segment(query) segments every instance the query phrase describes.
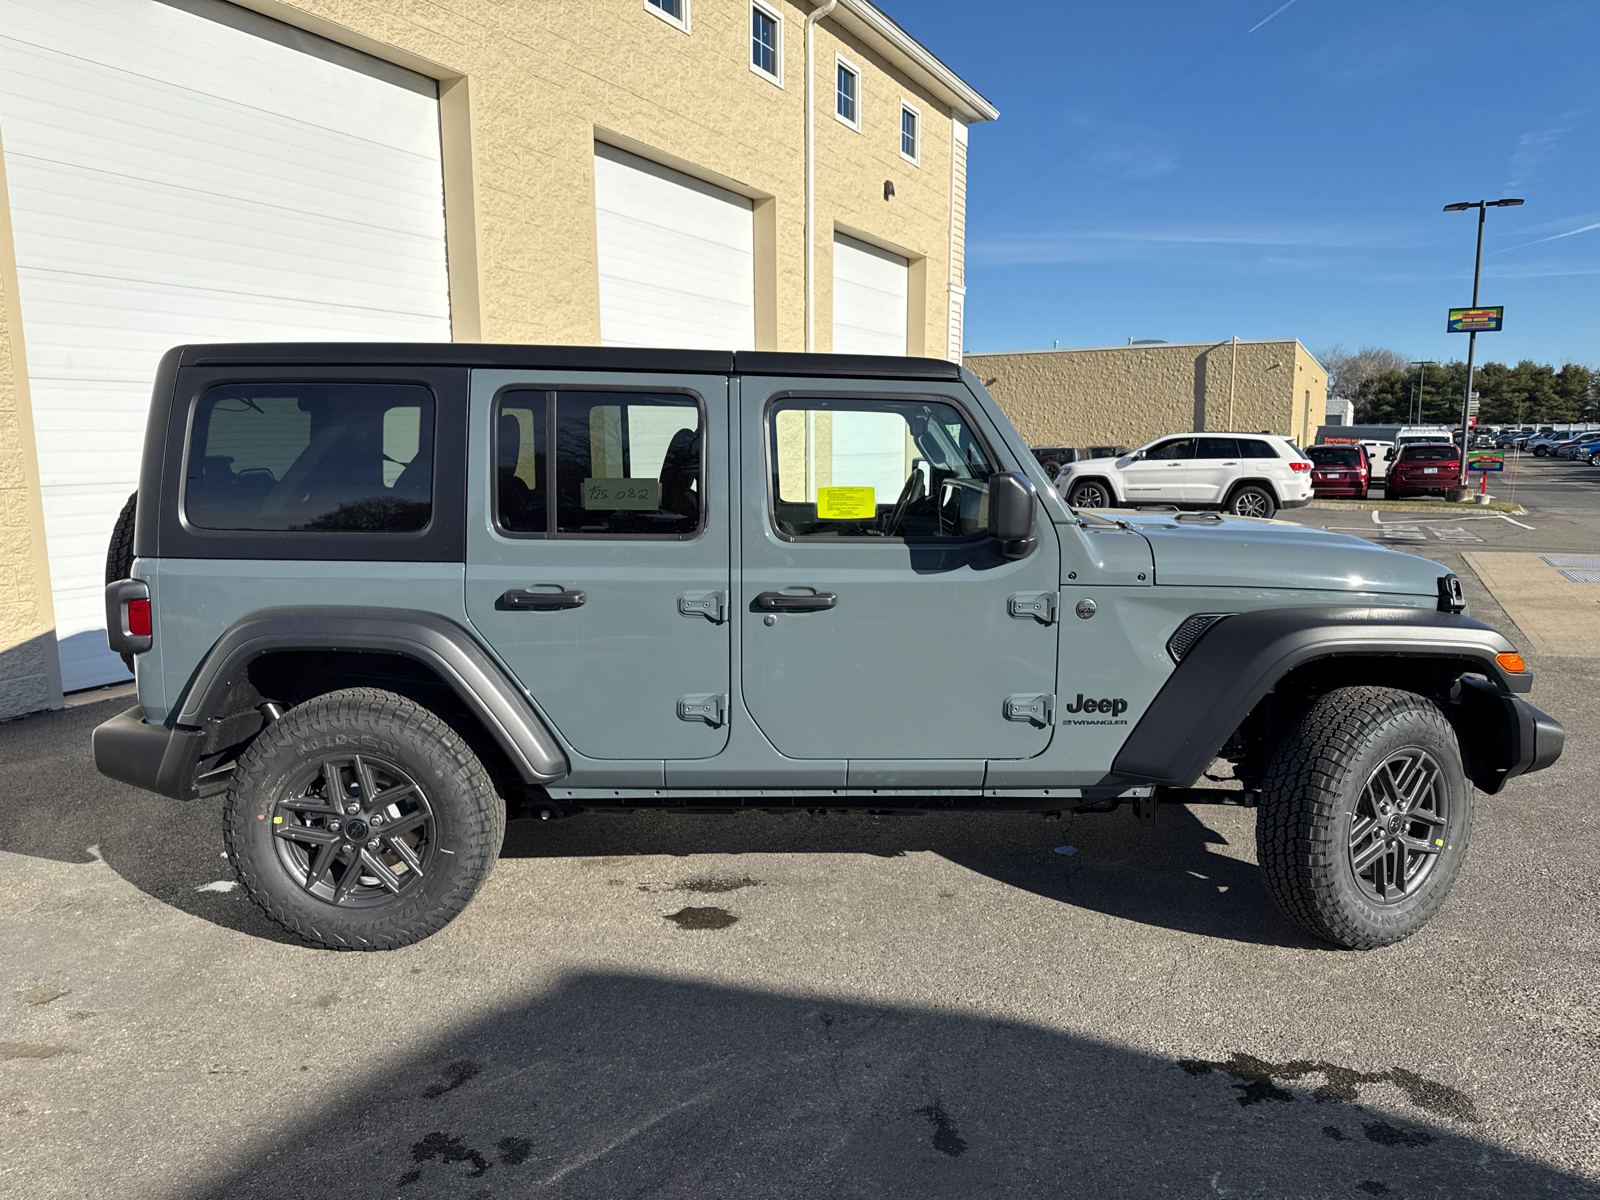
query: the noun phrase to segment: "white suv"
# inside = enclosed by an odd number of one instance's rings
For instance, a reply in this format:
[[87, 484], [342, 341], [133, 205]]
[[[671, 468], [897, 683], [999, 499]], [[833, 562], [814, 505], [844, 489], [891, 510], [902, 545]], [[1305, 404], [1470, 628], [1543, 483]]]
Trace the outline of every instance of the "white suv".
[[1271, 517], [1277, 509], [1303, 506], [1312, 499], [1311, 463], [1288, 438], [1269, 434], [1199, 433], [1165, 437], [1121, 457], [1092, 459], [1066, 465], [1056, 479], [1057, 491], [1073, 507], [1096, 508], [1149, 504], [1218, 508], [1240, 516]]

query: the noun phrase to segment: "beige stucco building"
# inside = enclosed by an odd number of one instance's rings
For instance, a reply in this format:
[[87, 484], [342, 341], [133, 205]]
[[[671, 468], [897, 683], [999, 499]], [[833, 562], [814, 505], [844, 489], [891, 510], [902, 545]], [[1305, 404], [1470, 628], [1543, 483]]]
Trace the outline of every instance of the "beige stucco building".
[[964, 364], [977, 374], [1032, 446], [1139, 446], [1165, 434], [1193, 431], [1270, 431], [1309, 445], [1325, 415], [1327, 372], [1297, 340], [1228, 340], [1218, 342], [1142, 344], [1115, 347], [967, 355]]
[[[592, 0], [588, 3], [340, 0], [95, 0], [0, 0], [0, 24], [20, 36], [0, 41], [0, 153], [10, 184], [0, 188], [0, 718], [58, 704], [66, 691], [127, 677], [104, 647], [100, 571], [112, 522], [134, 486], [150, 378], [160, 351], [179, 341], [440, 340], [884, 352], [960, 358], [967, 126], [998, 115], [981, 95], [866, 0], [839, 0], [814, 22], [807, 89], [807, 17], [824, 6], [789, 0]], [[808, 93], [814, 166], [808, 176]]]

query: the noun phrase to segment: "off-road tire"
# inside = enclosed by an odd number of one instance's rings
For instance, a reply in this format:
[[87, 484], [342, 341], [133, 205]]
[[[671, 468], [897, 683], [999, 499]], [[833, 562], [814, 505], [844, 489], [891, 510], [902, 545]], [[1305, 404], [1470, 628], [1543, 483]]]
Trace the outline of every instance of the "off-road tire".
[[[137, 496], [136, 491], [128, 499], [115, 522], [109, 542], [105, 568], [105, 583], [108, 585], [130, 577], [133, 558], [133, 540], [136, 514]], [[134, 670], [132, 655], [124, 653], [119, 655], [130, 672]]]
[[[1242, 516], [1253, 516], [1265, 519], [1273, 517], [1278, 509], [1275, 497], [1267, 489], [1254, 485], [1245, 485], [1238, 488], [1229, 496], [1225, 508], [1231, 514]], [[1252, 499], [1259, 511], [1251, 512], [1241, 511], [1241, 507], [1250, 508]]]
[[[1458, 736], [1436, 703], [1412, 693], [1380, 687], [1337, 688], [1315, 701], [1277, 746], [1264, 776], [1257, 826], [1257, 857], [1268, 891], [1282, 912], [1307, 932], [1347, 949], [1370, 949], [1398, 942], [1419, 930], [1443, 905], [1468, 849], [1475, 794], [1463, 770]], [[1407, 751], [1425, 753], [1438, 768], [1443, 824], [1436, 831], [1444, 844], [1412, 893], [1388, 902], [1374, 900], [1361, 885], [1351, 853], [1352, 826], [1364, 792], [1380, 768]]]
[[1075, 484], [1070, 490], [1067, 503], [1072, 507], [1095, 508], [1107, 508], [1115, 506], [1115, 500], [1108, 485], [1096, 480], [1088, 480]]
[[[224, 808], [224, 832], [228, 858], [247, 894], [279, 925], [310, 942], [340, 950], [381, 950], [412, 944], [438, 931], [464, 909], [490, 874], [503, 840], [507, 812], [487, 770], [460, 735], [427, 708], [391, 692], [370, 688], [352, 688], [323, 695], [289, 710], [260, 734], [241, 757], [233, 773]], [[359, 755], [389, 764], [415, 781], [431, 809], [432, 852], [426, 868], [407, 890], [372, 901], [365, 907], [347, 907], [312, 894], [282, 861], [273, 829], [284, 799], [296, 790], [296, 780], [317, 774], [317, 763]]]

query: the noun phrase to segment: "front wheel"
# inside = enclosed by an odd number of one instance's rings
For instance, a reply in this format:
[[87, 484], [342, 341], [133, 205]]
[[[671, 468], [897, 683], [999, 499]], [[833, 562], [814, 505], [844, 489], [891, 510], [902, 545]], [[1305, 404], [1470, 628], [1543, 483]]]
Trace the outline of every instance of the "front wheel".
[[306, 940], [337, 949], [389, 949], [417, 942], [442, 928], [464, 908], [488, 877], [503, 840], [506, 809], [485, 768], [460, 735], [429, 710], [392, 692], [356, 687], [328, 694], [293, 708], [259, 735], [236, 766], [224, 808], [224, 830], [229, 860], [247, 893], [274, 921]]
[[1238, 489], [1230, 498], [1226, 507], [1228, 511], [1238, 516], [1261, 518], [1269, 518], [1273, 516], [1277, 507], [1274, 497], [1263, 488], [1251, 484]]
[[1600, 466], [1600, 452], [1589, 455], [1588, 461], [1591, 466]]
[[1319, 698], [1283, 739], [1269, 763], [1263, 784], [1257, 829], [1257, 856], [1268, 889], [1280, 909], [1307, 932], [1347, 949], [1369, 949], [1398, 942], [1420, 929], [1443, 905], [1467, 852], [1475, 794], [1464, 773], [1457, 734], [1437, 705], [1419, 695], [1382, 687], [1339, 688]]
[[1075, 484], [1070, 490], [1068, 500], [1069, 505], [1076, 508], [1102, 509], [1112, 507], [1112, 500], [1107, 486], [1098, 481], [1092, 480]]

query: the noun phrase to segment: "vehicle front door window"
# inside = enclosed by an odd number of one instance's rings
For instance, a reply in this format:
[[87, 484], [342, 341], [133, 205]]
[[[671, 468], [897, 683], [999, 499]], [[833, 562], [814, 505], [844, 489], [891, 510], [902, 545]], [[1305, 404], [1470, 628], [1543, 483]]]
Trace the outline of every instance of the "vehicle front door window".
[[960, 412], [949, 404], [921, 400], [843, 401], [795, 398], [777, 401], [769, 409], [767, 435], [773, 526], [782, 537], [804, 539], [904, 538], [909, 539], [969, 539], [984, 536], [991, 460]]

